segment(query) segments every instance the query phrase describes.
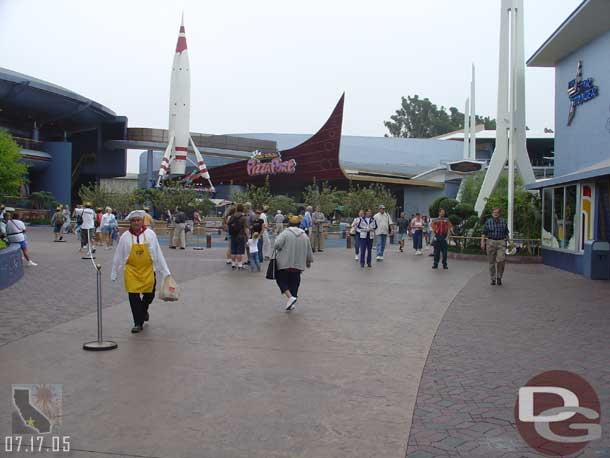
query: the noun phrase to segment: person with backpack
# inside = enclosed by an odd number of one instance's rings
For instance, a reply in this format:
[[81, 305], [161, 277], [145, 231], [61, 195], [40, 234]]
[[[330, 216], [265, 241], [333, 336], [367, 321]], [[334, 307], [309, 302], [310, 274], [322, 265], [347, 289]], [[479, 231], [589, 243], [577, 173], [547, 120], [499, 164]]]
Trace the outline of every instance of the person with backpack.
[[228, 211], [224, 218], [223, 224], [223, 228], [226, 233], [225, 241], [227, 241], [226, 260], [226, 264], [231, 264], [232, 260], [231, 251], [231, 237], [229, 231], [229, 222], [234, 214], [236, 210], [235, 206], [231, 206]]
[[62, 228], [65, 222], [64, 218], [64, 214], [63, 214], [61, 205], [56, 207], [56, 211], [53, 215], [51, 219], [51, 225], [53, 226], [54, 242], [63, 242]]
[[240, 270], [244, 268], [242, 259], [246, 251], [246, 241], [249, 237], [249, 230], [247, 222], [247, 217], [244, 213], [244, 206], [241, 204], [237, 204], [235, 213], [228, 222], [228, 226], [230, 238], [231, 256], [232, 270]]

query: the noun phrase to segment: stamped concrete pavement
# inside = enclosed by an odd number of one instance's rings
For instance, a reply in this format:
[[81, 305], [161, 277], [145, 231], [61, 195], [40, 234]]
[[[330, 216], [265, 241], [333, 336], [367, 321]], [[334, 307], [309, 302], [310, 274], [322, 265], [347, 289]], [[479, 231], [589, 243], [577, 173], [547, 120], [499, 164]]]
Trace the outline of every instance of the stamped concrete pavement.
[[[95, 338], [95, 314], [76, 310], [75, 318], [50, 327], [62, 304], [56, 303], [49, 319], [30, 332], [13, 336], [0, 347], [0, 391], [9, 403], [11, 383], [63, 383], [63, 424], [58, 434], [71, 436], [72, 456], [92, 458], [99, 456], [201, 457], [404, 457], [417, 391], [431, 341], [449, 304], [469, 280], [485, 269], [480, 263], [454, 262], [449, 271], [431, 271], [429, 258], [389, 252], [373, 269], [360, 269], [348, 250], [336, 249], [317, 254], [313, 268], [304, 274], [299, 300], [293, 313], [284, 313], [277, 288], [261, 274], [225, 271], [221, 251], [171, 252], [169, 262], [183, 289], [179, 303], [152, 303], [150, 324], [139, 335], [130, 335], [130, 310], [118, 285], [104, 285], [112, 304], [104, 310], [106, 336], [118, 342], [119, 349], [104, 353], [88, 353], [81, 350], [82, 343]], [[65, 264], [28, 270], [24, 283], [40, 305], [66, 292], [51, 289], [40, 291], [40, 286], [64, 281], [67, 275], [75, 297], [91, 302], [89, 292], [76, 286], [86, 278], [81, 259], [69, 259]], [[191, 274], [177, 274], [187, 264], [214, 265], [215, 274], [186, 269]], [[10, 414], [0, 415], [0, 432], [10, 434]], [[110, 253], [101, 253], [100, 260], [109, 273]], [[1, 298], [0, 310], [12, 310], [16, 305]], [[29, 308], [36, 316], [36, 303]]]

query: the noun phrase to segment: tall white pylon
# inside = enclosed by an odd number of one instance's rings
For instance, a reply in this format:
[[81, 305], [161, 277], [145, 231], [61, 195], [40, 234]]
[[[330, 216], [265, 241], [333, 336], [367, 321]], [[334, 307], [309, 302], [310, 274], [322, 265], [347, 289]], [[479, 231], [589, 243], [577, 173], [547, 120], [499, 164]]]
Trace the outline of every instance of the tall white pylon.
[[469, 148], [469, 155], [468, 159], [472, 160], [476, 160], [476, 115], [475, 92], [475, 67], [472, 63], [472, 78], [470, 86], [471, 86], [470, 105], [470, 120], [469, 125], [470, 129]]
[[536, 181], [527, 151], [526, 144], [525, 101], [524, 21], [523, 16], [523, 0], [502, 0], [500, 39], [498, 95], [496, 126], [496, 146], [481, 189], [474, 208], [480, 215], [483, 211], [487, 200], [493, 191], [502, 172], [508, 160], [509, 181], [508, 186], [508, 207], [507, 224], [512, 237], [513, 233], [514, 183], [514, 168], [516, 164], [525, 185]]
[[464, 121], [464, 150], [463, 159], [469, 159], [470, 155], [469, 141], [470, 135], [470, 119], [469, 102], [468, 97], [465, 102]]

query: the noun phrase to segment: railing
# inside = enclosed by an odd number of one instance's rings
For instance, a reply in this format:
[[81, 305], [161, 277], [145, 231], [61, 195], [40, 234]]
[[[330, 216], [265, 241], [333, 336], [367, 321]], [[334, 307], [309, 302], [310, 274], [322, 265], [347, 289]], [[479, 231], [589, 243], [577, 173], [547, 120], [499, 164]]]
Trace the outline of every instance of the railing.
[[43, 146], [43, 142], [27, 138], [19, 137], [13, 137], [13, 139], [21, 148], [37, 151], [44, 152]]
[[[519, 249], [525, 249], [529, 256], [541, 256], [542, 240], [540, 239], [515, 238], [510, 241]], [[460, 253], [464, 253], [465, 250], [471, 248], [480, 248], [480, 245], [482, 237], [464, 236], [450, 236], [449, 243], [457, 247], [460, 251]]]

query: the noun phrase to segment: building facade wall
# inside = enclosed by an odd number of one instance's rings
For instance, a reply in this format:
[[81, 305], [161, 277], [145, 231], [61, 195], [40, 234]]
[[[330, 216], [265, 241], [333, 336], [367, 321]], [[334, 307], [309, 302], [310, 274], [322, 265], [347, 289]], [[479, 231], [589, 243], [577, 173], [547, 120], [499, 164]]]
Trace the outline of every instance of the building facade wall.
[[435, 216], [437, 215], [429, 215], [429, 207], [437, 198], [447, 196], [444, 189], [429, 188], [410, 186], [404, 187], [404, 211], [407, 216], [409, 216], [418, 212], [424, 215]]
[[[559, 176], [599, 162], [608, 158], [610, 154], [610, 61], [608, 57], [610, 52], [610, 31], [571, 54], [556, 66], [555, 85], [555, 175]], [[599, 88], [599, 95], [577, 107], [575, 116], [570, 126], [567, 125], [570, 108], [570, 101], [568, 97], [568, 83], [575, 78], [579, 61], [582, 61], [582, 79], [593, 78], [593, 84]]]
[[41, 190], [51, 192], [57, 201], [63, 204], [71, 205], [72, 162], [72, 144], [69, 142], [44, 142], [44, 151], [48, 153], [53, 157], [48, 166], [39, 176], [39, 180], [36, 184], [36, 191]]

